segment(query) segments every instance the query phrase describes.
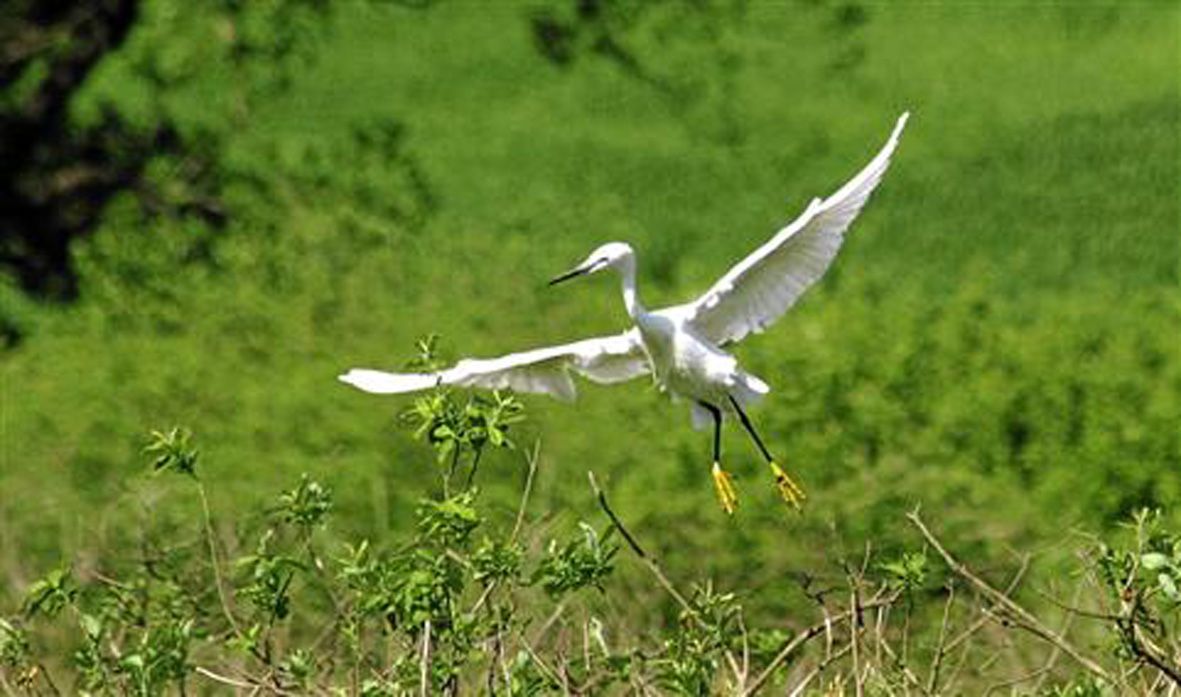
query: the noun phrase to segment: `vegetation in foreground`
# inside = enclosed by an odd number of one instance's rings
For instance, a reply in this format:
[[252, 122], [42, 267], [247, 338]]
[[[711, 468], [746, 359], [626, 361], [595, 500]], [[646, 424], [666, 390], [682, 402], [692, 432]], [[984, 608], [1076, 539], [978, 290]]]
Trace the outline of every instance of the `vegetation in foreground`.
[[[603, 514], [566, 539], [557, 538], [528, 508], [539, 461], [537, 445], [521, 454], [528, 476], [512, 523], [486, 506], [475, 484], [485, 449], [515, 449], [509, 433], [525, 414], [512, 395], [466, 396], [441, 390], [420, 398], [402, 417], [436, 452], [437, 492], [419, 502], [413, 526], [376, 540], [343, 538], [333, 527], [334, 492], [306, 474], [227, 538], [209, 511], [217, 484], [203, 479], [202, 460], [188, 430], [153, 432], [145, 451], [154, 474], [171, 477], [157, 492], [161, 515], [145, 522], [136, 551], [51, 570], [28, 587], [19, 614], [0, 618], [0, 685], [8, 694], [151, 694], [236, 690], [267, 694], [590, 694], [608, 692], [751, 695], [766, 689], [888, 695], [980, 693], [1003, 687], [1038, 695], [1150, 694], [1181, 686], [1177, 663], [1181, 573], [1181, 538], [1161, 528], [1156, 513], [1138, 512], [1125, 533], [1084, 545], [1068, 597], [1049, 598], [1055, 617], [1036, 616], [1014, 599], [1032, 559], [1025, 555], [1013, 578], [986, 580], [976, 560], [964, 561], [944, 546], [917, 510], [906, 515], [915, 530], [913, 551], [882, 560], [867, 547], [862, 556], [844, 561], [838, 582], [811, 577], [797, 581], [814, 603], [808, 611], [768, 621], [749, 618], [743, 607], [752, 594], [783, 592], [784, 588], [720, 588], [705, 579], [672, 579], [612, 507], [592, 472], [588, 484]], [[634, 601], [613, 576], [619, 565], [639, 566], [673, 615], [662, 632], [634, 635], [627, 613]], [[166, 514], [171, 497], [196, 496], [203, 516], [195, 523]]]
[[[690, 297], [801, 207], [845, 178], [900, 110], [913, 110], [912, 130], [892, 172], [828, 276], [780, 326], [740, 349], [743, 362], [776, 388], [755, 418], [813, 496], [804, 517], [785, 518], [749, 451], [730, 452], [742, 500], [732, 524], [716, 511], [708, 483], [708, 446], [680, 412], [641, 384], [584, 392], [577, 408], [529, 400], [533, 421], [513, 426], [522, 444], [544, 437], [528, 511], [525, 570], [531, 576], [550, 539], [579, 539], [579, 521], [599, 514], [582, 472], [593, 468], [612, 505], [687, 599], [696, 579], [737, 594], [746, 626], [797, 631], [819, 615], [815, 589], [844, 588], [872, 542], [867, 575], [922, 545], [902, 514], [916, 507], [952, 551], [1001, 589], [1032, 559], [1012, 597], [1055, 629], [1074, 591], [1082, 529], [1114, 542], [1135, 510], [1159, 509], [1164, 530], [1181, 530], [1181, 303], [1181, 200], [1181, 88], [1176, 79], [1178, 5], [1167, 3], [1006, 3], [966, 8], [932, 3], [547, 1], [475, 11], [465, 3], [220, 3], [216, 12], [178, 0], [121, 1], [143, 8], [121, 47], [105, 55], [55, 112], [54, 136], [87, 157], [34, 157], [0, 175], [51, 219], [0, 241], [0, 255], [52, 228], [87, 226], [57, 257], [67, 275], [17, 272], [0, 283], [0, 616], [18, 618], [29, 587], [55, 566], [68, 567], [85, 603], [98, 570], [122, 583], [139, 575], [127, 551], [187, 544], [203, 593], [212, 591], [202, 500], [167, 480], [144, 481], [139, 463], [145, 425], [187, 424], [201, 437], [200, 469], [227, 589], [241, 581], [232, 560], [254, 553], [278, 491], [292, 488], [302, 470], [334, 494], [329, 526], [313, 533], [328, 569], [347, 541], [394, 554], [390, 530], [416, 530], [421, 492], [438, 488], [425, 445], [392, 437], [391, 403], [335, 389], [334, 376], [348, 364], [384, 365], [426, 327], [444, 331], [456, 353], [482, 355], [615, 330], [623, 319], [613, 289], [592, 284], [555, 295], [538, 286], [598, 242], [627, 238], [641, 254], [641, 281], [654, 303]], [[568, 604], [604, 620], [610, 649], [658, 651], [677, 626], [678, 606], [623, 544], [602, 593], [584, 589]], [[527, 471], [506, 450], [487, 451], [475, 505], [491, 538], [512, 527]], [[24, 43], [28, 70], [3, 87], [2, 111], [56, 86], [41, 50], [71, 63], [71, 36]], [[20, 620], [49, 673], [67, 684], [73, 609], [53, 621]], [[247, 671], [214, 659], [229, 624], [215, 616], [192, 644], [198, 665], [264, 680], [271, 668], [242, 659]], [[131, 182], [84, 211], [57, 202], [111, 175]], [[1104, 667], [1107, 647], [1080, 617], [1070, 624], [1078, 645]], [[940, 627], [940, 574], [930, 570], [925, 616], [911, 626]], [[542, 588], [521, 589], [524, 616], [554, 607]], [[295, 576], [291, 623], [318, 616]], [[48, 297], [74, 297], [68, 305], [38, 300], [21, 289], [42, 280]], [[236, 620], [248, 628], [249, 598], [231, 593]], [[1077, 667], [1059, 658], [1042, 688]], [[571, 647], [582, 630], [577, 618], [564, 620]], [[141, 148], [156, 132], [168, 136], [166, 149]], [[909, 653], [918, 677], [931, 662]], [[1031, 673], [1044, 663], [1012, 658]]]

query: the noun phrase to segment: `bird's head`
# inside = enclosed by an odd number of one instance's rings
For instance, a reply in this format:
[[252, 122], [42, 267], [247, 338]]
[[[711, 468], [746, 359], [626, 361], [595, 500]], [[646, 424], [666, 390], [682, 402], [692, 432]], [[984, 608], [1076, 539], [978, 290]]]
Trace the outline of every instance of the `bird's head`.
[[600, 246], [590, 253], [583, 262], [571, 270], [552, 279], [548, 284], [553, 285], [581, 276], [597, 272], [607, 268], [619, 268], [621, 264], [633, 263], [635, 253], [629, 244], [621, 242], [611, 242]]

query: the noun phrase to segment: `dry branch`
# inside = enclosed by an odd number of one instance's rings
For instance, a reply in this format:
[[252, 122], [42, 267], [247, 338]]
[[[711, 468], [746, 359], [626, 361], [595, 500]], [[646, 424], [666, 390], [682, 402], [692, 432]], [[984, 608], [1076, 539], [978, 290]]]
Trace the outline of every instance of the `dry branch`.
[[994, 601], [998, 607], [1004, 609], [1016, 625], [1052, 644], [1071, 657], [1080, 665], [1096, 676], [1107, 682], [1112, 682], [1108, 672], [1096, 662], [1083, 654], [1065, 638], [1044, 625], [1038, 618], [1015, 602], [1007, 595], [996, 589], [971, 571], [968, 567], [956, 559], [941, 543], [923, 522], [916, 510], [907, 514], [907, 518], [912, 522], [928, 542], [940, 555], [951, 570], [966, 580], [984, 595]]

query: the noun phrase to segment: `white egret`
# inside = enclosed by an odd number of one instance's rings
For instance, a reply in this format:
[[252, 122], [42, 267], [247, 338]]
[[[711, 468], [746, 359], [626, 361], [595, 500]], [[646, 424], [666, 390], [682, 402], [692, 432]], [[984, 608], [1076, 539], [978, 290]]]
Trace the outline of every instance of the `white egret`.
[[759, 333], [785, 313], [809, 287], [824, 274], [842, 244], [844, 234], [885, 173], [909, 115], [904, 112], [882, 150], [855, 176], [827, 199], [813, 199], [801, 215], [731, 269], [701, 296], [688, 303], [650, 311], [642, 304], [637, 293], [635, 252], [627, 243], [612, 242], [595, 249], [580, 265], [551, 281], [550, 285], [610, 268], [620, 274], [624, 304], [634, 326], [622, 333], [488, 359], [465, 359], [450, 368], [431, 373], [396, 373], [354, 368], [338, 379], [367, 392], [381, 394], [410, 392], [445, 385], [542, 393], [571, 401], [576, 394], [571, 370], [597, 383], [616, 383], [650, 373], [661, 390], [689, 401], [693, 425], [697, 430], [714, 423], [712, 480], [724, 511], [733, 513], [738, 499], [729, 476], [721, 465], [721, 428], [724, 415], [736, 415], [769, 465], [782, 497], [798, 509], [805, 497], [799, 486], [778, 466], [743, 410], [769, 392], [767, 383], [740, 368], [735, 357], [723, 349], [753, 333]]

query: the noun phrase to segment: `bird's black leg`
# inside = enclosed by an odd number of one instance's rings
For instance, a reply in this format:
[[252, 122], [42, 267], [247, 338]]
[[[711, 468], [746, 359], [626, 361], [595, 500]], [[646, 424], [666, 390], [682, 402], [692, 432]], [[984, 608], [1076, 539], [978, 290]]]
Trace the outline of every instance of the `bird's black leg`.
[[726, 513], [733, 514], [737, 504], [736, 492], [728, 474], [720, 466], [721, 450], [721, 435], [723, 414], [722, 410], [711, 404], [701, 401], [699, 405], [710, 413], [714, 421], [713, 458], [712, 475], [719, 500]]
[[737, 400], [733, 396], [728, 395], [729, 400], [740, 421], [769, 465], [779, 490], [784, 499], [795, 508], [799, 509], [806, 496], [803, 491], [776, 462], [758, 434], [749, 418], [742, 409]]
[[738, 402], [733, 397], [728, 395], [729, 400], [744, 427], [751, 437], [765, 459], [769, 462], [775, 461], [773, 457], [765, 446], [749, 418], [741, 408]]
[[722, 411], [717, 407], [711, 404], [704, 402], [698, 402], [703, 408], [710, 412], [714, 422], [713, 453], [713, 462], [720, 462], [721, 454]]

